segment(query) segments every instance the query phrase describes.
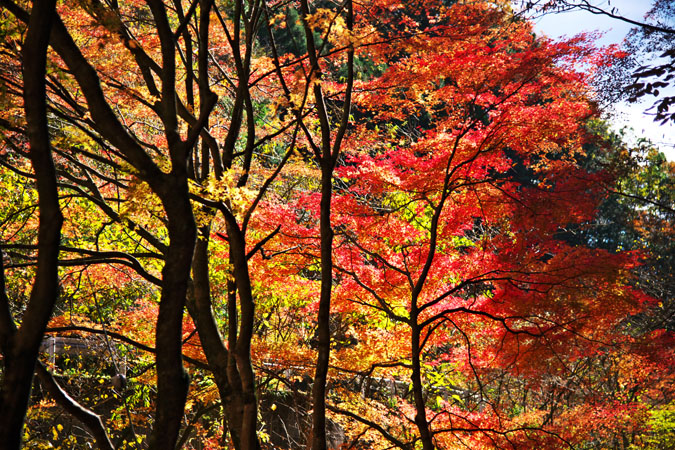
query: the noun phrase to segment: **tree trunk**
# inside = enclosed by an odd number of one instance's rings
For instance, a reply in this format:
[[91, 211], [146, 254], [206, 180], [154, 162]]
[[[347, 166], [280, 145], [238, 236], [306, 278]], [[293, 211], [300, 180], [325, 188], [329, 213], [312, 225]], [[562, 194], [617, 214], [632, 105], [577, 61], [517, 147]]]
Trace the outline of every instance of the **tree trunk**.
[[331, 224], [332, 173], [333, 168], [328, 154], [322, 169], [322, 186], [320, 210], [321, 269], [321, 286], [318, 317], [317, 316], [318, 351], [312, 395], [313, 408], [312, 413], [312, 425], [311, 446], [312, 450], [325, 450], [327, 446], [326, 429], [326, 387], [330, 353], [330, 310], [332, 290], [332, 274], [333, 270], [332, 249], [334, 235]]
[[[417, 326], [413, 326], [411, 343], [412, 361], [412, 369], [411, 380], [413, 387], [413, 392], [416, 414], [414, 420], [419, 432], [423, 447], [423, 450], [434, 450], [435, 448], [426, 415], [426, 407], [421, 378], [420, 341], [420, 331]], [[417, 324], [417, 314], [411, 314], [411, 323]]]
[[192, 316], [194, 320], [205, 355], [210, 366], [221, 398], [224, 411], [224, 429], [229, 430], [232, 441], [236, 450], [241, 448], [240, 440], [243, 411], [243, 403], [240, 378], [235, 364], [229, 366], [230, 354], [224, 344], [213, 314], [210, 293], [210, 285], [208, 263], [208, 243], [209, 227], [202, 227], [199, 232], [203, 238], [197, 240], [193, 262], [193, 285], [192, 294], [188, 304]]
[[41, 341], [58, 295], [58, 256], [63, 217], [60, 210], [55, 169], [51, 153], [46, 111], [46, 92], [45, 88], [46, 58], [55, 5], [55, 0], [34, 0], [23, 49], [24, 79], [24, 107], [26, 115], [30, 157], [35, 175], [39, 204], [38, 256], [36, 274], [28, 306], [23, 317], [22, 325], [17, 332], [9, 311], [9, 300], [3, 291], [3, 311], [0, 317], [0, 322], [5, 367], [0, 397], [0, 441], [5, 449], [17, 449], [21, 447], [22, 430], [30, 396], [34, 371]]
[[257, 402], [255, 392], [255, 378], [251, 358], [251, 343], [253, 335], [255, 306], [248, 266], [244, 236], [232, 217], [226, 222], [230, 248], [230, 258], [234, 268], [234, 277], [240, 305], [240, 317], [235, 349], [229, 349], [233, 353], [240, 379], [243, 402], [243, 411], [241, 431], [241, 450], [254, 450], [260, 447], [257, 438]]
[[188, 391], [189, 378], [183, 367], [182, 360], [182, 327], [184, 310], [196, 237], [196, 227], [189, 198], [186, 176], [174, 175], [174, 182], [160, 195], [168, 218], [169, 245], [162, 274], [162, 288], [156, 330], [156, 355], [158, 392], [157, 399], [156, 418], [149, 444], [150, 449], [161, 450], [174, 448], [181, 425]]

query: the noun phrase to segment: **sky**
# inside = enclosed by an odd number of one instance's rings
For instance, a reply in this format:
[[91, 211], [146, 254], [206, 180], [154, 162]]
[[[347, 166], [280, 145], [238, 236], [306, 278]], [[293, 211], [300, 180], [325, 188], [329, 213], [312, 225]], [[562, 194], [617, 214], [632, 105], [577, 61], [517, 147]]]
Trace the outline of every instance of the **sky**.
[[[631, 28], [630, 24], [601, 15], [597, 15], [584, 11], [576, 11], [556, 14], [551, 14], [534, 20], [536, 29], [552, 38], [557, 38], [567, 36], [573, 36], [581, 32], [592, 31], [601, 31], [605, 33], [598, 43], [605, 44], [621, 43]], [[643, 103], [631, 104], [624, 103], [616, 106], [615, 116], [610, 121], [616, 130], [628, 126], [628, 137], [633, 140], [643, 136], [650, 139], [666, 156], [671, 161], [675, 161], [675, 126], [672, 124], [661, 126], [643, 112], [654, 102], [649, 100]], [[610, 0], [611, 6], [608, 7], [608, 0], [594, 0], [593, 4], [602, 7], [617, 8], [619, 14], [635, 20], [641, 20], [650, 7], [652, 0]]]

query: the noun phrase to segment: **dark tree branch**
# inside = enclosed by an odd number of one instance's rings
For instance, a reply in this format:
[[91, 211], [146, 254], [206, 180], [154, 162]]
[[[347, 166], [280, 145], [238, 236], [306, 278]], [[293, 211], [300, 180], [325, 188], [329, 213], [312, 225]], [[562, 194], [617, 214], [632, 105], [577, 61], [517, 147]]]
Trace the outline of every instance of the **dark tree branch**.
[[82, 406], [64, 391], [53, 376], [47, 369], [42, 362], [38, 362], [37, 367], [37, 374], [42, 384], [57, 403], [61, 407], [78, 420], [86, 427], [94, 438], [99, 449], [104, 450], [113, 450], [114, 448], [110, 440], [100, 417], [92, 411]]

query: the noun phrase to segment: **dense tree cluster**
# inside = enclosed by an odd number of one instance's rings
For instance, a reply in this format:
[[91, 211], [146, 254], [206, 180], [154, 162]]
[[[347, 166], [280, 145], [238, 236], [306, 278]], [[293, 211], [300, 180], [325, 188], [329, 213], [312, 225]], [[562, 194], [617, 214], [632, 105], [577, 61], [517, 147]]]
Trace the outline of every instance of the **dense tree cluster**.
[[650, 147], [630, 150], [603, 130], [593, 90], [581, 70], [622, 56], [579, 38], [557, 43], [541, 37], [502, 0], [311, 1], [133, 0], [0, 0], [0, 244], [2, 251], [0, 285], [0, 440], [6, 448], [199, 449], [523, 449], [666, 449], [673, 445], [673, 297], [672, 293], [673, 167]]

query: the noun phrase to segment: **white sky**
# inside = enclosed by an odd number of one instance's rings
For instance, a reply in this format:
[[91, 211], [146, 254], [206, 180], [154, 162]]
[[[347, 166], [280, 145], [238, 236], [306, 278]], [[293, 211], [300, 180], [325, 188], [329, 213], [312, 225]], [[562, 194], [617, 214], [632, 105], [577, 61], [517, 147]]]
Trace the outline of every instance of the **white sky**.
[[[573, 36], [581, 32], [598, 30], [606, 33], [599, 41], [600, 44], [621, 43], [632, 26], [627, 23], [601, 15], [597, 15], [584, 11], [575, 11], [557, 14], [551, 14], [535, 20], [536, 30], [553, 38], [565, 36]], [[615, 124], [613, 128], [617, 129], [627, 126], [633, 130], [632, 138], [644, 137], [648, 138], [664, 152], [669, 160], [675, 161], [675, 126], [671, 124], [661, 126], [653, 121], [651, 116], [647, 116], [643, 112], [654, 102], [648, 99], [645, 103], [616, 105], [617, 114], [610, 122]], [[635, 20], [642, 20], [651, 5], [652, 0], [610, 0], [610, 7], [607, 0], [597, 0], [592, 3], [601, 7], [616, 8], [619, 14]], [[669, 92], [673, 91], [672, 87]]]

